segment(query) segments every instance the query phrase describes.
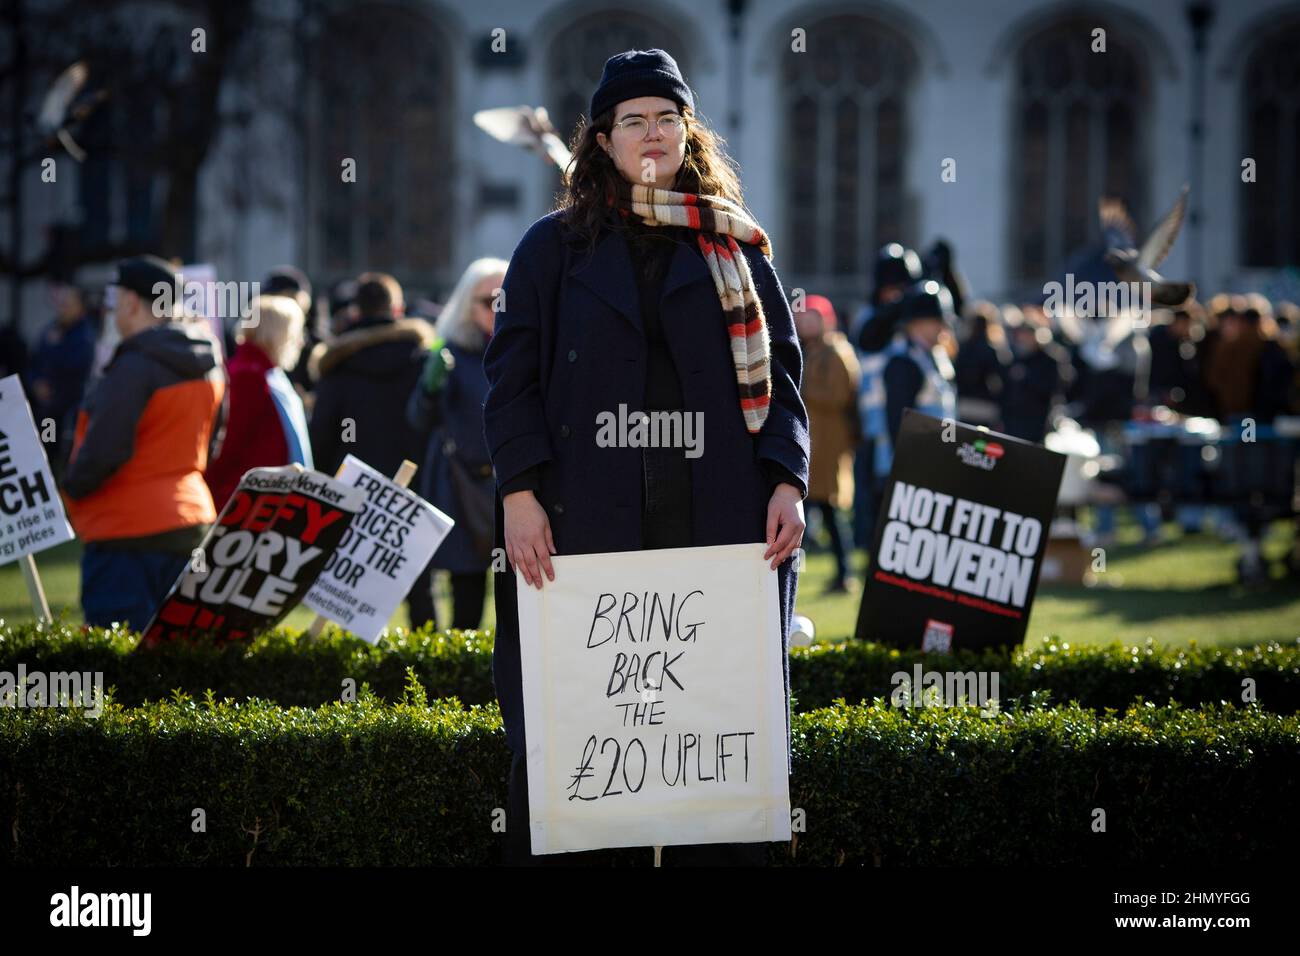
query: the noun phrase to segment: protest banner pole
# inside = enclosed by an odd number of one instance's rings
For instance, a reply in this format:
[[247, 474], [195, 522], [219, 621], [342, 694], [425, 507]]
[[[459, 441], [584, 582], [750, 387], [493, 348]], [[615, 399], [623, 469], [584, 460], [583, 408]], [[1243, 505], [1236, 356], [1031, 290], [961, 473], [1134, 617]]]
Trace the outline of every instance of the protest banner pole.
[[[404, 459], [393, 478], [394, 483], [401, 487], [406, 488], [418, 469], [417, 465], [409, 460]], [[306, 631], [306, 636], [313, 639], [319, 636], [328, 622], [328, 618], [318, 614]], [[336, 478], [342, 474], [342, 465], [336, 472]]]
[[26, 554], [20, 560], [20, 564], [34, 612], [46, 621], [52, 621], [52, 616], [33, 554]]
[[19, 375], [0, 375], [0, 473], [5, 479], [6, 528], [0, 535], [0, 565], [16, 560], [20, 565], [35, 617], [49, 622], [53, 618], [33, 554], [73, 539], [74, 535], [50, 470], [48, 456], [36, 429], [34, 418]]

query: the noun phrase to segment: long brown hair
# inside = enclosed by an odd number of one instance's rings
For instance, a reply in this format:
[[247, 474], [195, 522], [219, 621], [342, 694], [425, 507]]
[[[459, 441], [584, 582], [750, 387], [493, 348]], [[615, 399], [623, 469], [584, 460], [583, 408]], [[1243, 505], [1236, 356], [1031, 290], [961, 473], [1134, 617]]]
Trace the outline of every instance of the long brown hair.
[[[611, 108], [598, 115], [589, 123], [581, 117], [569, 143], [573, 158], [567, 170], [568, 178], [556, 208], [565, 212], [565, 222], [593, 247], [603, 229], [614, 227], [621, 217], [611, 216], [608, 201], [622, 175], [597, 140], [598, 132], [610, 137], [615, 109]], [[721, 196], [744, 208], [742, 190], [734, 161], [726, 153], [724, 140], [687, 106], [681, 106], [681, 112], [685, 120], [685, 153], [672, 187], [675, 191]]]

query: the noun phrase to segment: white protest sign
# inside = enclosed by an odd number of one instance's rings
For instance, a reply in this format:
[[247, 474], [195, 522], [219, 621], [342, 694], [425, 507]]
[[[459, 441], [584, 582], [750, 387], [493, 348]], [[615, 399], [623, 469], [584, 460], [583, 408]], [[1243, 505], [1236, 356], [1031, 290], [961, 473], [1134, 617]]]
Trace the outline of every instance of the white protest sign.
[[222, 353], [225, 348], [225, 319], [237, 320], [241, 318], [241, 306], [248, 304], [239, 300], [239, 291], [244, 287], [236, 282], [218, 283], [215, 265], [210, 263], [194, 263], [183, 265], [179, 271], [181, 282], [173, 294], [179, 297], [179, 303], [185, 313], [205, 320], [208, 331]]
[[517, 576], [532, 852], [542, 854], [612, 847], [790, 840], [788, 744], [777, 575], [763, 559], [763, 543], [551, 557], [556, 577], [537, 590]]
[[0, 380], [0, 565], [57, 545], [74, 537], [49, 467], [44, 447], [38, 436], [33, 417], [18, 376], [12, 375]]
[[340, 469], [336, 479], [345, 485], [361, 488], [366, 498], [363, 512], [355, 518], [304, 600], [305, 606], [371, 643], [377, 642], [393, 613], [409, 592], [415, 580], [455, 524], [451, 518], [418, 496], [349, 454]]

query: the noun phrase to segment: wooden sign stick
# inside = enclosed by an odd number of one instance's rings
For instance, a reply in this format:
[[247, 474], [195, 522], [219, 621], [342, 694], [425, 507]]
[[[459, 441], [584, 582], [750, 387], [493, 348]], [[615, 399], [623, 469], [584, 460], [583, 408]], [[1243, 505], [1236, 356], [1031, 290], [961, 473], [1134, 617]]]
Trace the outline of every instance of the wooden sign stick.
[[33, 554], [27, 554], [19, 560], [34, 612], [37, 616], [48, 622], [53, 620]]
[[[400, 487], [407, 488], [419, 466], [409, 460], [404, 460], [392, 480]], [[309, 637], [314, 639], [319, 636], [328, 622], [328, 618], [322, 615], [317, 615], [305, 633]], [[343, 467], [340, 466], [335, 478], [341, 473]]]

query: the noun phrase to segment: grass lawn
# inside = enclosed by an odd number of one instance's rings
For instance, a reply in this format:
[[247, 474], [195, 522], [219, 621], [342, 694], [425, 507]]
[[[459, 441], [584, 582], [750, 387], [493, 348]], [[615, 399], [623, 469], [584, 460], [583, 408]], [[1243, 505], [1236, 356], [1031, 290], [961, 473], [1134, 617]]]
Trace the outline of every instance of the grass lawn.
[[[1235, 585], [1236, 547], [1208, 534], [1180, 538], [1175, 524], [1165, 526], [1172, 540], [1149, 548], [1141, 544], [1139, 530], [1121, 517], [1118, 543], [1107, 548], [1107, 570], [1093, 587], [1041, 586], [1035, 601], [1026, 638], [1054, 635], [1076, 643], [1143, 642], [1149, 637], [1162, 644], [1243, 644], [1300, 638], [1300, 589], [1294, 579], [1275, 578], [1268, 587], [1248, 589]], [[799, 583], [798, 612], [814, 620], [818, 640], [837, 641], [851, 636], [857, 616], [859, 593], [823, 595], [834, 569], [829, 554], [811, 553]], [[79, 543], [70, 542], [36, 556], [52, 611], [79, 622]], [[0, 566], [0, 618], [6, 621], [30, 620], [33, 616], [19, 565]], [[1289, 549], [1294, 533], [1289, 523], [1279, 522], [1272, 526], [1263, 546], [1266, 557], [1279, 560]], [[436, 587], [440, 623], [450, 620], [449, 587], [444, 575], [437, 576]], [[313, 620], [310, 612], [297, 607], [286, 620], [289, 627], [304, 628]], [[494, 616], [490, 591], [483, 626], [492, 627]], [[391, 625], [408, 625], [404, 606], [392, 617]], [[861, 580], [862, 556], [858, 555], [856, 569]]]

